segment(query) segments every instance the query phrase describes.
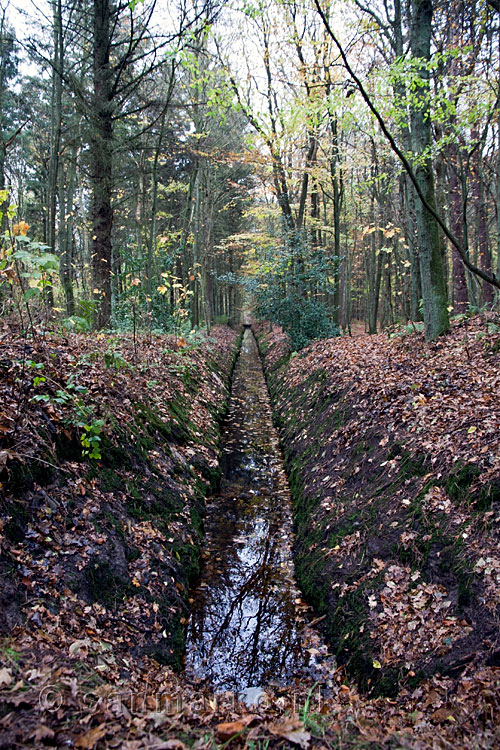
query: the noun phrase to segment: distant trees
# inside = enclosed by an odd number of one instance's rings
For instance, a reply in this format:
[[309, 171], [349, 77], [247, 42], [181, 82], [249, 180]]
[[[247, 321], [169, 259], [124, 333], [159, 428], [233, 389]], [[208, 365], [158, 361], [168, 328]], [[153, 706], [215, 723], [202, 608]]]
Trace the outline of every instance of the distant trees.
[[0, 189], [5, 189], [5, 168], [6, 152], [13, 142], [18, 132], [15, 123], [15, 117], [13, 112], [14, 96], [10, 88], [11, 83], [17, 73], [17, 56], [14, 30], [7, 21], [6, 7], [2, 4], [0, 8]]
[[[44, 241], [60, 258], [60, 283], [48, 288], [48, 303], [65, 310], [67, 327], [127, 325], [133, 321], [148, 328], [211, 323], [219, 317], [234, 316], [239, 294], [233, 276], [241, 260], [221, 245], [228, 234], [239, 231], [251, 187], [242, 138], [245, 123], [225, 102], [207, 101], [216, 71], [205, 49], [205, 71], [193, 68], [194, 49], [204, 46], [220, 6], [212, 0], [183, 4], [167, 32], [155, 21], [156, 0], [133, 4], [125, 0], [51, 0], [46, 17], [33, 18], [41, 30], [22, 42], [41, 75], [34, 78], [16, 78], [13, 36], [2, 31], [0, 55], [0, 90], [3, 124], [2, 176], [5, 152], [11, 143], [5, 178], [20, 216], [31, 224], [30, 234]], [[8, 97], [20, 102], [19, 113], [10, 128]], [[29, 124], [13, 143], [21, 114]], [[15, 81], [19, 93], [16, 98], [11, 87]], [[5, 12], [1, 29], [8, 29]], [[226, 120], [229, 133], [219, 124]]]
[[[391, 11], [386, 4], [383, 10], [356, 0], [356, 5], [364, 15], [367, 30], [379, 37], [372, 44], [387, 64], [386, 71], [363, 81], [354, 70], [331, 28], [329, 32], [336, 43], [344, 65], [404, 170], [405, 176], [400, 195], [403, 216], [409, 214], [404, 231], [409, 256], [406, 262], [411, 274], [412, 318], [416, 312], [413, 300], [417, 291], [421, 294], [426, 336], [431, 340], [448, 329], [448, 310], [464, 312], [469, 288], [473, 300], [493, 302], [493, 287], [500, 288], [500, 281], [492, 271], [491, 244], [486, 196], [483, 185], [484, 167], [481, 156], [495, 113], [497, 83], [491, 86], [481, 77], [482, 69], [491, 70], [491, 52], [487, 41], [493, 21], [485, 3], [441, 5], [433, 23], [434, 3], [429, 0], [413, 0], [404, 7], [396, 0]], [[392, 108], [375, 94], [374, 81], [383, 92], [392, 78], [393, 98]], [[449, 240], [453, 257], [448, 291], [445, 272], [445, 240]], [[327, 27], [327, 5], [315, 0], [315, 5]], [[386, 294], [392, 300], [391, 283], [389, 275], [386, 282]], [[380, 149], [380, 139], [372, 140], [372, 153]], [[477, 251], [471, 255], [471, 241], [474, 234]], [[481, 291], [477, 285], [477, 276], [485, 282]], [[446, 171], [451, 175], [449, 184], [443, 181]], [[471, 41], [470, 48], [463, 44], [465, 37]], [[460, 77], [456, 75], [459, 65], [464, 72]], [[396, 257], [395, 248], [390, 248], [391, 256]], [[475, 212], [474, 230], [471, 218]], [[449, 297], [455, 302], [448, 307]], [[404, 300], [404, 290], [398, 292]]]
[[[276, 219], [272, 231], [281, 248], [271, 269], [260, 285], [267, 315], [273, 315], [268, 295], [276, 288], [276, 317], [283, 321], [283, 299], [289, 297], [295, 312], [306, 299], [325, 306], [330, 319], [348, 329], [351, 317], [363, 317], [370, 332], [394, 323], [423, 320], [429, 340], [448, 330], [450, 312], [463, 313], [469, 304], [493, 303], [493, 288], [500, 286], [493, 270], [496, 240], [491, 216], [497, 215], [495, 170], [488, 167], [487, 148], [496, 140], [498, 68], [489, 40], [496, 23], [484, 0], [458, 5], [421, 0], [377, 6], [358, 0], [338, 4], [317, 0], [275, 1], [272, 5], [244, 5], [232, 22], [243, 27], [236, 41], [240, 56], [228, 54], [229, 43], [218, 42], [236, 105], [243, 111], [256, 134], [256, 142], [268, 156], [269, 172], [259, 171], [266, 190], [271, 189], [282, 220]], [[339, 35], [349, 36], [349, 55], [339, 41]]]
[[500, 165], [498, 13], [494, 2], [413, 0], [376, 4], [358, 0], [277, 0], [227, 4], [209, 0], [178, 4], [168, 29], [159, 27], [155, 10], [165, 8], [162, 0], [131, 3], [126, 0], [50, 0], [47, 16], [36, 21], [52, 32], [20, 40], [40, 75], [22, 77], [17, 68], [15, 39], [9, 29], [7, 5], [0, 14], [0, 146], [0, 182], [9, 187], [20, 218], [31, 224], [30, 234], [57, 252], [60, 273], [57, 283], [45, 291], [45, 303], [63, 311], [67, 327], [139, 325], [148, 329], [197, 326], [237, 317], [243, 293], [249, 294], [262, 313], [293, 329], [296, 342], [350, 328], [352, 319], [363, 320], [369, 333], [397, 323], [423, 324], [429, 340], [448, 330], [449, 316], [498, 302], [500, 262]]

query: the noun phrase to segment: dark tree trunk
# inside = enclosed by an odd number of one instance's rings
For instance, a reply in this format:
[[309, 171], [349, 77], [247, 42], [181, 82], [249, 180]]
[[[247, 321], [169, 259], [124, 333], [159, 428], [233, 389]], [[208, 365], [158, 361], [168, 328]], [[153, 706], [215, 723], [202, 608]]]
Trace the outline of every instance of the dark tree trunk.
[[[75, 310], [74, 297], [72, 278], [72, 236], [67, 232], [66, 217], [66, 201], [64, 180], [62, 173], [59, 182], [59, 218], [58, 237], [59, 259], [59, 268], [61, 281], [65, 297], [66, 311], [68, 316], [73, 315]], [[69, 202], [70, 198], [72, 204], [72, 185], [70, 184], [68, 188], [68, 204], [70, 215], [71, 215], [72, 208]], [[70, 164], [70, 182], [73, 178], [73, 164]]]
[[[449, 329], [446, 288], [438, 225], [436, 220], [417, 196], [416, 205], [419, 262], [421, 277], [425, 331], [427, 340], [434, 339]], [[426, 65], [430, 58], [430, 48], [433, 9], [431, 0], [413, 0], [412, 5], [413, 12], [411, 32], [411, 48], [413, 56], [422, 62], [419, 72], [422, 85], [416, 95], [420, 101], [412, 108], [411, 115], [412, 147], [417, 157], [423, 154], [430, 145], [432, 137], [429, 98], [429, 72]], [[415, 167], [415, 175], [420, 189], [428, 205], [435, 210], [436, 204], [433, 169], [431, 158], [426, 156], [425, 161], [419, 160]]]
[[[483, 166], [481, 156], [481, 145], [475, 151], [472, 183], [473, 182], [472, 190], [476, 213], [477, 229], [477, 243], [479, 259], [479, 266], [488, 273], [492, 273], [492, 256], [490, 244], [489, 244], [485, 189], [482, 171]], [[483, 280], [483, 289], [484, 301], [489, 304], [493, 302], [494, 298], [494, 288], [488, 283]], [[472, 137], [478, 137], [477, 131], [474, 131]]]
[[112, 197], [113, 112], [111, 96], [110, 39], [110, 26], [111, 4], [110, 0], [93, 0], [93, 64], [94, 108], [90, 146], [91, 156], [92, 212], [92, 254], [93, 290], [96, 307], [95, 323], [97, 328], [109, 327], [111, 313], [111, 271], [112, 249], [111, 237], [113, 220]]
[[[464, 242], [464, 222], [462, 192], [462, 181], [459, 177], [459, 159], [458, 148], [456, 144], [451, 144], [449, 148], [450, 163], [449, 168], [449, 176], [450, 198], [449, 204], [450, 216], [450, 224], [451, 230], [463, 246]], [[456, 313], [465, 313], [468, 303], [468, 292], [465, 272], [465, 268], [456, 247], [452, 245], [452, 267], [454, 298], [454, 309]]]
[[[370, 236], [370, 251], [367, 255], [367, 272], [368, 294], [368, 307], [367, 314], [369, 334], [377, 334], [377, 325], [381, 284], [382, 274], [382, 253], [380, 252], [381, 242], [377, 248], [376, 232], [372, 232]], [[376, 226], [376, 219], [374, 197], [372, 197], [371, 214], [372, 225]]]
[[333, 193], [334, 233], [334, 255], [336, 259], [335, 263], [334, 278], [334, 320], [338, 325], [340, 322], [340, 299], [341, 301], [339, 272], [341, 263], [340, 258], [340, 219], [342, 203], [342, 186], [339, 174], [340, 156], [338, 138], [338, 127], [337, 118], [330, 116], [329, 121], [331, 136], [331, 142], [332, 152], [330, 158], [330, 174], [332, 183]]

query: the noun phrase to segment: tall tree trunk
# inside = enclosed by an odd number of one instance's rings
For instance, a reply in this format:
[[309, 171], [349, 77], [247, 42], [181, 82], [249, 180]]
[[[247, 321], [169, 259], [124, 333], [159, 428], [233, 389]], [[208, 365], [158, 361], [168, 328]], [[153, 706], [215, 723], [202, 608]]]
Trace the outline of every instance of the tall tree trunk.
[[[416, 195], [414, 186], [406, 172], [400, 177], [400, 196], [402, 212], [402, 222], [404, 226], [408, 245], [408, 255], [410, 263], [410, 316], [413, 321], [421, 320], [420, 304], [421, 292], [420, 269], [418, 259], [416, 216], [415, 205]], [[395, 57], [400, 58], [404, 53], [403, 30], [401, 0], [394, 0], [394, 12], [392, 23], [394, 35], [393, 45]], [[401, 112], [402, 121], [404, 120], [404, 125], [400, 131], [400, 136], [406, 152], [411, 151], [411, 135], [407, 120], [406, 106], [404, 112]], [[397, 102], [406, 102], [407, 89], [402, 79], [397, 79], [394, 85], [395, 98]]]
[[145, 172], [146, 154], [144, 145], [140, 143], [139, 148], [140, 150], [137, 168], [136, 204], [135, 209], [135, 223], [136, 245], [137, 260], [141, 268], [143, 267], [144, 254], [143, 251], [143, 233], [145, 209], [145, 204], [146, 192], [145, 185], [146, 177]]
[[158, 166], [160, 154], [163, 144], [165, 130], [167, 109], [173, 89], [173, 66], [171, 76], [167, 99], [161, 116], [159, 133], [153, 163], [151, 178], [151, 213], [150, 230], [147, 247], [146, 270], [146, 290], [148, 299], [152, 297], [152, 289], [153, 259], [156, 246], [157, 226], [158, 185]]
[[[431, 0], [412, 0], [411, 50], [414, 57], [422, 63], [419, 70], [421, 85], [415, 95], [418, 101], [411, 111], [411, 130], [413, 151], [419, 159], [414, 168], [418, 185], [427, 203], [433, 210], [436, 206], [434, 180], [431, 157], [427, 155], [423, 161], [421, 156], [431, 144], [431, 133], [429, 72], [426, 65], [430, 58], [430, 48], [433, 9]], [[438, 225], [434, 217], [424, 206], [421, 200], [417, 197], [416, 203], [419, 261], [422, 288], [425, 331], [427, 340], [433, 340], [449, 329], [446, 288]]]
[[[496, 247], [497, 251], [496, 272], [497, 277], [500, 277], [500, 104], [497, 107], [497, 141], [496, 145], [497, 153], [496, 193], [496, 215], [497, 219], [496, 228]], [[500, 35], [497, 35], [498, 45], [498, 64], [500, 67]], [[497, 84], [497, 101], [500, 102], [500, 78]], [[500, 293], [498, 290], [496, 295], [497, 299], [500, 299]]]
[[[476, 217], [477, 244], [478, 252], [478, 263], [483, 270], [491, 274], [492, 268], [492, 258], [491, 249], [489, 244], [485, 189], [483, 175], [483, 168], [481, 152], [481, 143], [475, 150], [473, 158], [472, 194], [475, 207]], [[484, 302], [488, 303], [492, 303], [494, 298], [494, 291], [492, 286], [484, 280], [482, 286], [483, 290]], [[478, 132], [475, 128], [472, 133], [472, 140], [479, 138]]]
[[337, 118], [330, 115], [329, 120], [331, 139], [330, 174], [333, 191], [333, 208], [334, 230], [334, 254], [335, 258], [333, 303], [334, 307], [334, 320], [338, 325], [340, 322], [340, 282], [339, 275], [341, 262], [340, 259], [340, 219], [342, 204], [342, 182], [339, 176], [340, 154], [338, 140], [338, 127]]
[[[53, 0], [52, 5], [53, 29], [53, 47], [51, 105], [51, 128], [50, 153], [47, 188], [48, 197], [47, 204], [47, 242], [52, 252], [56, 251], [57, 240], [56, 231], [58, 184], [61, 144], [62, 122], [62, 80], [64, 61], [64, 43], [62, 29], [62, 13], [61, 0]], [[53, 292], [51, 287], [48, 287], [48, 301], [53, 305]]]
[[[464, 211], [462, 193], [462, 181], [459, 177], [460, 163], [457, 144], [451, 143], [448, 150], [450, 162], [449, 167], [449, 205], [451, 230], [461, 243], [464, 244]], [[454, 309], [456, 313], [465, 313], [468, 303], [468, 294], [465, 269], [456, 247], [452, 245], [452, 267], [454, 298]]]
[[87, 187], [81, 167], [77, 160], [76, 167], [77, 189], [77, 197], [79, 214], [82, 218], [80, 232], [80, 275], [82, 287], [85, 296], [91, 296], [89, 292], [89, 282], [91, 283], [90, 275], [87, 269], [91, 268], [91, 237], [89, 229], [89, 213], [86, 198], [86, 193]]
[[[380, 251], [381, 243], [379, 242], [378, 253], [377, 248], [376, 232], [375, 231], [370, 234], [370, 252], [367, 258], [368, 307], [367, 313], [368, 329], [369, 334], [375, 334], [377, 331], [377, 326], [381, 284], [382, 272], [382, 254]], [[374, 197], [372, 195], [371, 206], [371, 220], [374, 227], [376, 226], [375, 201]]]
[[66, 312], [68, 316], [73, 315], [75, 310], [73, 284], [72, 262], [73, 258], [72, 248], [73, 242], [71, 221], [74, 186], [74, 166], [73, 162], [69, 166], [69, 181], [67, 202], [69, 211], [69, 227], [67, 226], [66, 201], [64, 180], [60, 177], [59, 182], [59, 217], [58, 236], [59, 268], [62, 285], [65, 297]]
[[79, 146], [76, 142], [71, 149], [71, 160], [69, 166], [68, 182], [66, 194], [65, 231], [65, 236], [63, 241], [61, 237], [59, 249], [61, 261], [63, 268], [61, 275], [65, 295], [67, 314], [73, 316], [75, 309], [74, 290], [73, 286], [74, 278], [74, 248], [73, 225], [73, 206], [75, 195]]
[[214, 210], [213, 199], [214, 195], [213, 191], [214, 187], [211, 180], [210, 166], [206, 161], [202, 170], [203, 184], [201, 199], [202, 205], [202, 238], [203, 256], [202, 263], [203, 269], [205, 321], [207, 329], [209, 332], [214, 321], [215, 308], [213, 275], [214, 271], [213, 264], [213, 218]]
[[90, 142], [92, 199], [92, 254], [93, 292], [96, 305], [95, 326], [101, 328], [109, 326], [111, 314], [111, 278], [113, 210], [111, 201], [112, 195], [113, 112], [111, 97], [110, 36], [110, 22], [111, 4], [110, 0], [93, 0], [93, 67], [94, 109]]
[[[6, 69], [8, 54], [8, 45], [5, 38], [5, 31], [6, 9], [2, 9], [2, 14], [0, 22], [0, 190], [4, 190], [6, 186], [5, 175], [5, 171], [6, 149], [4, 111], [6, 107], [7, 79]], [[0, 211], [2, 215], [0, 226], [0, 231], [3, 232], [7, 229], [7, 214], [6, 209], [10, 202], [8, 198], [4, 201], [0, 201]]]
[[[500, 107], [498, 113], [498, 121], [497, 158], [496, 192], [497, 214], [497, 225], [496, 230], [497, 238], [497, 256], [496, 273], [497, 277], [500, 277]], [[500, 82], [499, 84], [499, 99], [500, 97]]]

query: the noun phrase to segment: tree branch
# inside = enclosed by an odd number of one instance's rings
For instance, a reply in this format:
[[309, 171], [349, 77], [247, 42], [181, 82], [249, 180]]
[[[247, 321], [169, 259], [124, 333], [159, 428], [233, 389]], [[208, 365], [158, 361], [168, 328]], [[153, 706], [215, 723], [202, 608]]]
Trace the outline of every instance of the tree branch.
[[[463, 246], [451, 231], [436, 210], [426, 200], [410, 163], [404, 153], [398, 146], [394, 138], [361, 81], [350, 65], [345, 52], [333, 31], [321, 6], [319, 0], [314, 0], [315, 5], [326, 29], [336, 46], [342, 59], [344, 66], [356, 85], [363, 99], [374, 116], [393, 151], [399, 159], [415, 188], [416, 192], [424, 207], [435, 220], [447, 238], [455, 247], [463, 263], [470, 271], [500, 290], [500, 281], [495, 274], [489, 274], [473, 264], [470, 260]], [[500, 4], [500, 0], [489, 0], [489, 2], [496, 2]]]

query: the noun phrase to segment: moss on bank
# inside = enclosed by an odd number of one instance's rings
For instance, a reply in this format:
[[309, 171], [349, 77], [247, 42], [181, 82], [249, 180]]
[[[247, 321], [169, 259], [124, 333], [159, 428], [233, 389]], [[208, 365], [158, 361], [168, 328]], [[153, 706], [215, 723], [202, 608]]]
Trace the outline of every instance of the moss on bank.
[[[487, 512], [500, 497], [498, 481], [478, 484], [481, 472], [476, 464], [466, 463], [436, 467], [429, 453], [407, 448], [401, 439], [391, 439], [379, 414], [360, 414], [355, 388], [339, 389], [324, 365], [302, 367], [297, 358], [291, 358], [286, 340], [261, 329], [258, 339], [286, 463], [292, 495], [296, 540], [294, 549], [296, 578], [306, 599], [324, 619], [322, 625], [338, 659], [363, 690], [375, 695], [395, 696], [401, 686], [437, 672], [454, 674], [463, 667], [466, 656], [472, 652], [480, 665], [488, 656], [488, 645], [483, 645], [483, 634], [497, 632], [494, 612], [485, 605], [482, 580], [476, 575], [467, 540], [471, 514]], [[420, 652], [412, 647], [412, 630], [420, 620], [419, 605], [427, 601], [430, 608], [428, 642], [422, 638]], [[443, 623], [453, 631], [453, 637], [437, 636]], [[390, 648], [389, 639], [409, 644], [400, 651]], [[443, 614], [439, 613], [440, 602], [447, 600]], [[426, 630], [419, 624], [419, 637]]]
[[[12, 568], [12, 583], [8, 595], [18, 603], [13, 618], [22, 621], [26, 581], [43, 607], [50, 601], [50, 611], [78, 637], [78, 631], [89, 623], [107, 639], [112, 632], [115, 646], [154, 656], [161, 663], [181, 667], [189, 587], [198, 574], [206, 495], [216, 487], [221, 474], [218, 462], [220, 426], [228, 405], [231, 376], [241, 340], [229, 329], [216, 329], [210, 340], [196, 351], [163, 354], [148, 352], [147, 359], [157, 359], [142, 376], [128, 368], [114, 372], [103, 365], [97, 373], [90, 369], [84, 356], [79, 381], [99, 388], [86, 408], [99, 416], [104, 425], [99, 435], [99, 460], [83, 456], [78, 426], [63, 414], [49, 418], [50, 429], [40, 428], [36, 460], [12, 462], [1, 478], [0, 505], [8, 547], [1, 552], [0, 569]], [[23, 545], [28, 562], [21, 570], [9, 550], [12, 545]], [[50, 559], [57, 576], [40, 574], [40, 560]], [[37, 568], [31, 581], [29, 567], [31, 561]], [[11, 627], [11, 619], [0, 626]], [[73, 354], [68, 357], [73, 368]]]

